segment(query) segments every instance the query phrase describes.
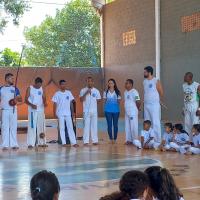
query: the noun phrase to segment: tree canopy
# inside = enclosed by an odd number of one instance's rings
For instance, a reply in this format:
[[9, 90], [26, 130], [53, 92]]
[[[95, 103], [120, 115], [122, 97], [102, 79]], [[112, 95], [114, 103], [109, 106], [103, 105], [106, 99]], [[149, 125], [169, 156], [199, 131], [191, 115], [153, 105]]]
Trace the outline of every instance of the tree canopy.
[[91, 5], [89, 0], [73, 0], [62, 9], [58, 10], [55, 17], [47, 16], [45, 20], [38, 26], [31, 27], [25, 30], [25, 37], [28, 44], [25, 50], [25, 56], [27, 61], [29, 65], [36, 66], [55, 66], [78, 67], [95, 67], [100, 66], [100, 19], [98, 15]]

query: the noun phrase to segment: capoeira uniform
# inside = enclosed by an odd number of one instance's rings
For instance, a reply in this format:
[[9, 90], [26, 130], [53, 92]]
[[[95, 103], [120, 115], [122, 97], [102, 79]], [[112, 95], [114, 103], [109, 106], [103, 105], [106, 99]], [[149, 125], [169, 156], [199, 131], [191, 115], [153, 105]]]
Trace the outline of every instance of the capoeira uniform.
[[184, 100], [184, 106], [185, 124], [185, 128], [186, 132], [191, 133], [190, 136], [190, 141], [192, 141], [192, 132], [191, 134], [192, 127], [194, 124], [198, 124], [199, 122], [199, 118], [200, 117], [196, 116], [196, 112], [199, 106], [198, 89], [199, 83], [195, 82], [194, 82], [190, 85], [189, 85], [186, 83], [183, 84]]
[[136, 142], [134, 141], [138, 139], [138, 109], [135, 102], [140, 100], [140, 97], [138, 91], [134, 89], [132, 89], [129, 91], [126, 90], [124, 93], [125, 107], [125, 128], [126, 138], [126, 142], [130, 142], [134, 144]]
[[[43, 96], [43, 90], [41, 86], [39, 89], [38, 89], [32, 86], [30, 86], [30, 95], [28, 99], [28, 101], [32, 104], [37, 106], [37, 109], [34, 109], [30, 106], [28, 106], [28, 127], [27, 142], [28, 146], [42, 145], [46, 145], [45, 128], [46, 130], [45, 117], [44, 109]], [[45, 134], [44, 135], [44, 137], [41, 137], [41, 133]]]
[[[144, 139], [144, 141], [143, 145], [146, 145], [147, 141], [149, 141], [149, 142], [147, 145], [149, 148], [155, 148], [159, 146], [159, 144], [155, 142], [154, 137], [155, 137], [155, 134], [153, 129], [151, 127], [148, 131], [144, 130], [141, 131], [141, 137], [145, 138]], [[135, 140], [135, 146], [139, 147], [137, 148], [142, 148], [142, 146], [141, 141], [137, 140]], [[150, 138], [154, 138], [150, 140], [150, 142], [149, 140]]]
[[[91, 134], [92, 143], [98, 143], [98, 135], [97, 122], [98, 118], [97, 105], [97, 100], [100, 100], [101, 98], [100, 91], [95, 88], [91, 88], [91, 94], [87, 94], [84, 101], [83, 102], [83, 113], [84, 127], [83, 140], [84, 144], [88, 144], [90, 139], [90, 132]], [[85, 87], [87, 88], [83, 88], [80, 92], [80, 97], [85, 96], [83, 95], [87, 92], [89, 88]]]
[[1, 110], [2, 108], [2, 125], [1, 129], [2, 135], [2, 147], [5, 148], [14, 147], [18, 147], [17, 136], [17, 106], [14, 107], [9, 105], [9, 101], [15, 97], [20, 95], [19, 89], [14, 87], [15, 86], [4, 86], [0, 88]]
[[61, 140], [63, 145], [66, 144], [65, 129], [65, 123], [66, 123], [69, 139], [72, 146], [76, 144], [78, 144], [77, 143], [73, 126], [71, 115], [71, 103], [74, 98], [72, 94], [69, 90], [65, 90], [65, 92], [59, 91], [56, 92], [53, 97], [52, 100], [57, 105], [56, 110], [56, 114], [58, 118], [59, 122], [60, 134]]
[[191, 147], [190, 146], [190, 145], [186, 143], [189, 142], [189, 135], [188, 137], [187, 133], [179, 133], [175, 135], [174, 142], [170, 142], [170, 148], [172, 148], [176, 150], [176, 151], [181, 153], [185, 153], [185, 148]]
[[172, 132], [168, 133], [164, 132], [162, 140], [166, 142], [165, 143], [163, 147], [167, 150], [171, 149], [170, 148], [170, 142], [172, 142], [173, 138], [173, 133]]
[[200, 143], [200, 133], [196, 134], [193, 136], [193, 143], [194, 145], [190, 147], [188, 151], [194, 154], [200, 154], [200, 145], [199, 147]]
[[144, 89], [144, 120], [149, 120], [152, 122], [152, 126], [155, 132], [155, 141], [157, 142], [161, 142], [161, 116], [160, 99], [159, 94], [157, 90], [157, 81], [159, 81], [155, 78], [154, 78], [151, 80], [145, 79], [143, 83]]

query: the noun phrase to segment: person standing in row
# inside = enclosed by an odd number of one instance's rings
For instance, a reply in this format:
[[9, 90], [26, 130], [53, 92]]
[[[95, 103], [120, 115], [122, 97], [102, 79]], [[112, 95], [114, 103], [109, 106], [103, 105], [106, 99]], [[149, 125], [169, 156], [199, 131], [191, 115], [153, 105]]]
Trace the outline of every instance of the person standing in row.
[[[108, 133], [111, 143], [115, 143], [117, 139], [118, 131], [118, 121], [120, 113], [120, 106], [121, 94], [114, 79], [109, 79], [108, 82], [108, 87], [106, 91], [105, 91], [103, 95], [104, 101], [104, 108], [105, 116], [107, 121]], [[114, 137], [113, 134], [113, 128], [114, 130]]]
[[101, 96], [99, 90], [95, 88], [94, 87], [94, 81], [92, 77], [88, 77], [86, 80], [87, 86], [80, 91], [80, 101], [83, 102], [83, 112], [84, 128], [83, 139], [84, 145], [88, 146], [90, 139], [90, 133], [91, 133], [92, 144], [97, 145], [98, 143], [98, 131], [97, 124], [98, 119], [97, 102], [99, 102], [101, 100]]
[[12, 73], [7, 73], [5, 76], [5, 85], [0, 88], [0, 101], [2, 112], [2, 130], [1, 128], [2, 134], [2, 144], [3, 150], [7, 150], [10, 146], [13, 149], [17, 149], [19, 148], [17, 140], [17, 108], [16, 104], [19, 102], [22, 102], [22, 100], [19, 89], [14, 86], [14, 77]]
[[155, 132], [155, 141], [157, 142], [161, 142], [161, 113], [160, 100], [162, 99], [163, 95], [163, 89], [161, 83], [158, 79], [153, 76], [153, 68], [150, 66], [148, 66], [144, 68], [144, 78], [145, 78], [143, 83], [144, 89], [144, 120], [149, 120], [152, 122], [152, 126]]
[[42, 87], [43, 80], [39, 77], [37, 77], [34, 84], [27, 88], [26, 94], [25, 97], [25, 102], [28, 106], [28, 129], [27, 140], [28, 148], [32, 148], [35, 146], [44, 146], [46, 145], [46, 141], [45, 130], [46, 129], [45, 118], [44, 107], [47, 107], [46, 96], [44, 89]]
[[59, 83], [60, 90], [56, 92], [52, 98], [53, 103], [53, 109], [55, 118], [58, 118], [60, 131], [60, 135], [63, 147], [64, 146], [66, 146], [65, 127], [65, 122], [66, 124], [70, 142], [73, 147], [77, 147], [79, 146], [77, 143], [73, 126], [71, 115], [71, 105], [74, 98], [71, 92], [72, 91], [66, 90], [66, 81], [64, 80], [60, 80]]
[[183, 91], [184, 93], [184, 111], [185, 131], [190, 134], [190, 141], [192, 141], [192, 134], [191, 129], [192, 131], [192, 126], [199, 123], [199, 118], [196, 113], [199, 107], [199, 102], [200, 88], [200, 84], [194, 81], [193, 80], [193, 75], [191, 72], [187, 72], [184, 77]]
[[135, 143], [138, 139], [138, 112], [140, 109], [141, 104], [140, 97], [138, 92], [133, 86], [134, 83], [132, 79], [127, 79], [125, 86], [126, 91], [124, 92], [125, 108], [125, 127], [126, 139], [126, 143], [124, 144], [128, 145], [132, 144], [136, 145], [136, 143]]

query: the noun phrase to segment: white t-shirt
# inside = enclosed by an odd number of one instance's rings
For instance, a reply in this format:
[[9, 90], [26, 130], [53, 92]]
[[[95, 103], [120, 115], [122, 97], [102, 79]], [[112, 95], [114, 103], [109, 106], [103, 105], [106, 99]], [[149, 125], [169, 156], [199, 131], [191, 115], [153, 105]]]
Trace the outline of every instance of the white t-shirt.
[[199, 83], [195, 82], [194, 82], [190, 85], [186, 83], [183, 84], [184, 99], [184, 103], [186, 107], [192, 105], [190, 104], [197, 106], [197, 108], [199, 103], [198, 96], [198, 91]]
[[42, 87], [38, 88], [38, 89], [32, 86], [30, 86], [30, 95], [28, 99], [29, 102], [37, 106], [37, 109], [33, 109], [31, 108], [33, 107], [29, 106], [29, 110], [40, 111], [44, 111], [43, 95], [43, 91]]
[[75, 99], [74, 98], [72, 94], [69, 90], [65, 90], [65, 92], [59, 91], [56, 92], [53, 97], [52, 100], [57, 105], [56, 114], [58, 117], [67, 116], [71, 116], [71, 108], [70, 110], [71, 101]]
[[194, 135], [193, 138], [194, 147], [195, 145], [196, 147], [200, 145], [200, 132], [198, 135]]
[[138, 115], [138, 109], [136, 105], [136, 101], [139, 101], [140, 99], [140, 97], [138, 91], [134, 89], [132, 89], [128, 91], [126, 90], [124, 93], [125, 107], [125, 111], [127, 115], [132, 116]]
[[173, 133], [169, 132], [171, 133], [168, 133], [164, 132], [163, 137], [164, 142], [165, 140], [165, 144], [170, 144], [168, 143], [172, 142], [173, 138]]
[[155, 133], [154, 135], [154, 131], [151, 127], [148, 131], [144, 130], [141, 131], [141, 137], [144, 137], [144, 145], [152, 136], [154, 139]]
[[176, 134], [175, 138], [175, 142], [182, 144], [187, 144], [185, 143], [189, 141], [189, 136], [185, 133], [179, 133], [177, 134]]
[[15, 96], [19, 96], [20, 94], [19, 90], [17, 87], [15, 91], [15, 87], [13, 86], [2, 86], [0, 89], [0, 93], [1, 105], [1, 109], [5, 110], [9, 110], [14, 109], [12, 108], [14, 107], [9, 105], [9, 101], [15, 97]]
[[149, 104], [158, 104], [160, 103], [160, 99], [159, 94], [157, 89], [157, 85], [158, 79], [154, 78], [150, 80], [146, 79], [143, 81], [144, 91], [144, 103]]
[[[99, 90], [95, 89], [97, 88], [92, 88], [91, 90], [91, 94], [87, 94], [84, 101], [83, 102], [83, 112], [86, 113], [95, 113], [96, 115], [97, 111], [97, 100], [101, 99], [101, 96]], [[87, 92], [88, 88], [86, 88], [88, 87], [84, 88], [80, 91], [80, 95], [79, 95], [80, 97], [85, 96], [83, 95]]]

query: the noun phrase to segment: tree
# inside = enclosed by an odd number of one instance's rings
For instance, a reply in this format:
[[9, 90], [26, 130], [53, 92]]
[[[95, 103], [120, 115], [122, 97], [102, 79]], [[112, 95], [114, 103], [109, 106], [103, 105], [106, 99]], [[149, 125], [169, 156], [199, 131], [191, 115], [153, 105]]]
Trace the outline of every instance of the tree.
[[[15, 52], [8, 48], [6, 48], [1, 52], [0, 53], [0, 66], [4, 66], [6, 67], [10, 66], [15, 67], [19, 65], [20, 55], [18, 52]], [[22, 65], [26, 63], [25, 60], [22, 60]]]
[[[20, 18], [28, 8], [28, 2], [24, 0], [0, 0], [0, 32], [2, 33], [8, 22], [8, 20], [11, 16], [12, 19], [14, 24], [17, 25], [19, 24], [19, 20]], [[4, 12], [5, 13], [1, 12], [2, 9]]]
[[91, 5], [89, 0], [73, 0], [65, 6], [61, 11], [57, 10], [57, 14], [54, 18], [49, 16], [42, 22], [40, 26], [35, 26], [29, 29], [25, 30], [25, 37], [28, 43], [28, 46], [25, 51], [25, 56], [27, 61], [29, 65], [40, 66], [56, 66], [79, 67], [89, 67], [100, 66], [100, 19], [99, 17]]

